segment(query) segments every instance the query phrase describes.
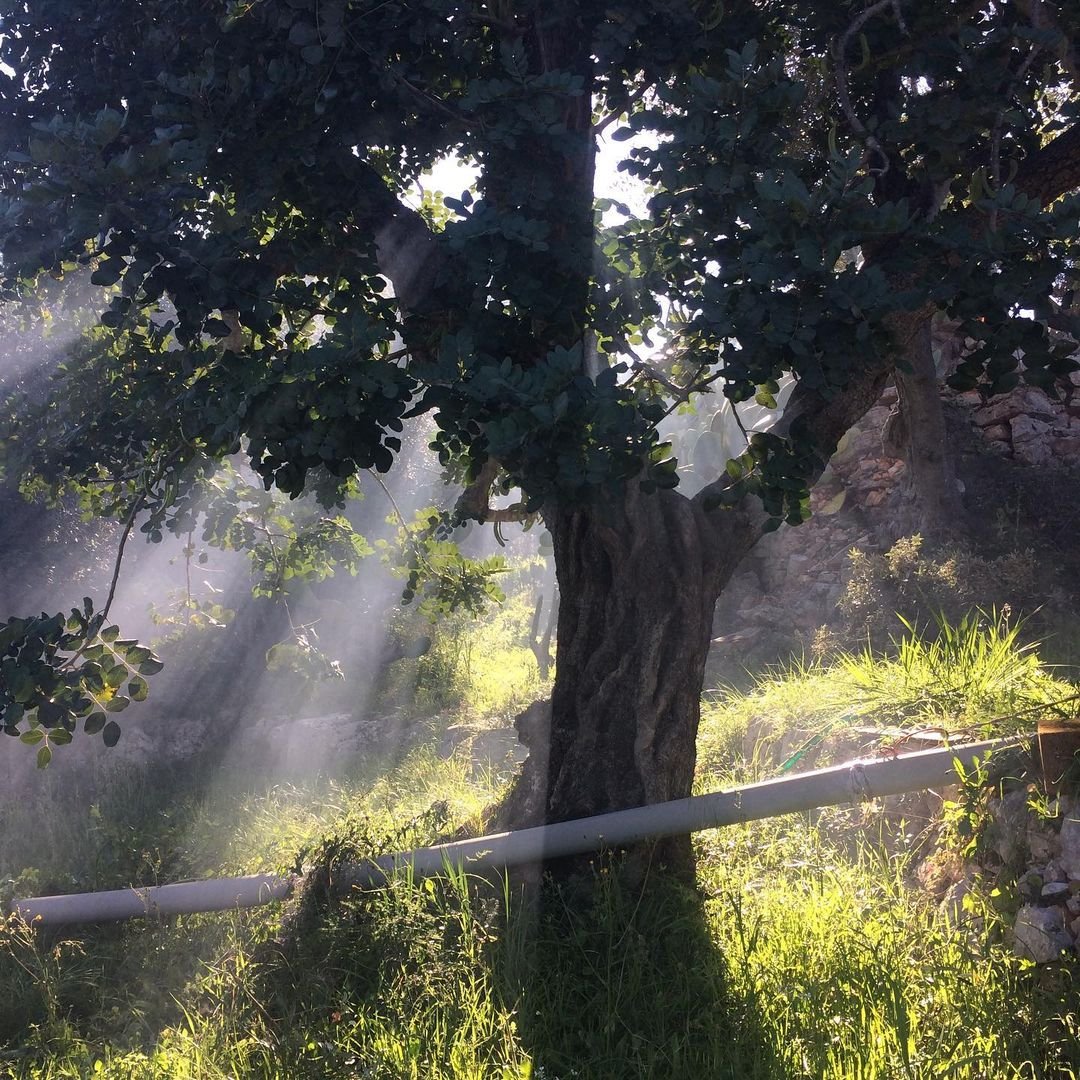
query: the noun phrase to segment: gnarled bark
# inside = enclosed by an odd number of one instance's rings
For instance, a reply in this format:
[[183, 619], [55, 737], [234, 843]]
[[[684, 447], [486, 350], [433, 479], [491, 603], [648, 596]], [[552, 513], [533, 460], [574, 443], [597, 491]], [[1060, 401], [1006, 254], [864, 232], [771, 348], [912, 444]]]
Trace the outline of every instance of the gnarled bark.
[[[646, 495], [633, 483], [624, 492], [584, 506], [546, 508], [544, 517], [553, 537], [560, 594], [556, 664], [557, 674], [550, 711], [530, 711], [520, 733], [531, 751], [523, 775], [503, 814], [516, 827], [579, 817], [687, 796], [693, 780], [700, 697], [716, 599], [732, 568], [708, 542], [711, 525], [698, 505], [671, 490]], [[659, 854], [669, 863], [688, 865], [688, 841], [666, 845]]]
[[910, 519], [903, 524], [903, 532], [917, 532], [926, 537], [940, 537], [956, 527], [962, 516], [962, 507], [956, 479], [954, 461], [948, 442], [938, 376], [932, 348], [932, 320], [928, 316], [915, 328], [902, 355], [905, 365], [897, 368], [895, 376], [903, 425], [903, 446], [908, 468], [907, 480], [912, 501]]

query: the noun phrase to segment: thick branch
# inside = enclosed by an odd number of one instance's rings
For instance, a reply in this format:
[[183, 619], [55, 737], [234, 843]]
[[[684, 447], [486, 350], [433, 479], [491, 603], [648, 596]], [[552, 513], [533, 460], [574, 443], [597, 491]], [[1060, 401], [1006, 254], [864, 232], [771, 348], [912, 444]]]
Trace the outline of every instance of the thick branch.
[[[842, 392], [828, 397], [802, 383], [796, 385], [781, 417], [769, 431], [780, 436], [789, 436], [797, 424], [802, 437], [809, 439], [819, 452], [819, 466], [807, 480], [811, 487], [819, 477], [843, 436], [876, 402], [892, 373], [896, 356], [904, 353], [924, 322], [932, 317], [932, 309], [926, 308], [892, 316], [889, 321], [896, 347], [889, 355], [873, 358], [853, 374]], [[733, 481], [724, 475], [699, 491], [692, 500], [708, 531], [723, 544], [725, 561], [748, 552], [761, 536], [768, 517], [756, 499], [745, 499], [732, 510], [705, 510]]]
[[[352, 208], [347, 229], [360, 237], [362, 247], [374, 237], [379, 272], [388, 278], [405, 318], [429, 309], [446, 257], [436, 237], [418, 212], [403, 204], [378, 172], [370, 164], [351, 152], [341, 152], [326, 161], [321, 174], [320, 194], [339, 202], [343, 201]], [[310, 211], [317, 214], [323, 207], [313, 205]]]
[[1074, 43], [1064, 31], [1057, 16], [1051, 5], [1044, 0], [1015, 0], [1016, 6], [1029, 20], [1034, 29], [1046, 31], [1050, 31], [1058, 35], [1058, 40], [1053, 50], [1073, 83], [1074, 89], [1080, 91], [1080, 60]]
[[521, 503], [515, 504], [508, 507], [494, 508], [490, 506], [491, 489], [500, 469], [498, 462], [493, 458], [488, 458], [476, 479], [466, 487], [457, 501], [455, 508], [458, 515], [464, 519], [476, 520], [481, 523], [494, 523], [501, 524], [521, 522], [529, 516]]
[[1068, 129], [1040, 150], [1027, 158], [1022, 162], [1014, 181], [1015, 187], [1030, 197], [1037, 198], [1044, 207], [1062, 196], [1080, 188], [1080, 122]]

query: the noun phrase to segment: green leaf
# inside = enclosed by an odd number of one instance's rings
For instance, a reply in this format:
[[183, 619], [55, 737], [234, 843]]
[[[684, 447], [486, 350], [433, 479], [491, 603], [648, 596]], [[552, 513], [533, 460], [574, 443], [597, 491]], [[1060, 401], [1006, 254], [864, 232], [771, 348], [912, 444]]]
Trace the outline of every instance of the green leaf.
[[138, 667], [138, 674], [145, 676], [152, 676], [160, 672], [165, 666], [157, 657], [152, 657], [141, 662]]
[[117, 713], [126, 709], [130, 704], [130, 699], [126, 697], [117, 695], [110, 699], [104, 706], [106, 712], [111, 713]]
[[107, 259], [101, 262], [90, 278], [91, 284], [102, 286], [110, 286], [115, 284], [120, 280], [126, 264], [121, 259]]
[[43, 769], [47, 767], [51, 761], [53, 754], [51, 748], [47, 744], [40, 747], [36, 756], [36, 764], [38, 769]]
[[45, 732], [39, 728], [34, 728], [22, 733], [19, 737], [19, 741], [27, 745], [34, 745], [42, 741], [45, 737]]
[[96, 711], [87, 717], [84, 723], [84, 732], [88, 735], [97, 735], [106, 725], [107, 718], [105, 713], [101, 711]]
[[110, 721], [103, 729], [102, 736], [104, 744], [108, 747], [113, 747], [118, 743], [121, 733], [121, 727], [114, 721]]

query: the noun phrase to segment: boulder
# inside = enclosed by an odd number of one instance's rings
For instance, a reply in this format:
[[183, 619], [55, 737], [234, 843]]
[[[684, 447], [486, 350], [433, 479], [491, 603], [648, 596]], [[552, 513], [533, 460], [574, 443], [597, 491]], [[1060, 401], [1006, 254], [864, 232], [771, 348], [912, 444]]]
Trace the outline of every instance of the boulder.
[[1062, 953], [1073, 949], [1073, 942], [1065, 928], [1064, 910], [1059, 907], [1037, 907], [1033, 905], [1025, 905], [1019, 910], [1013, 930], [1013, 951], [1022, 958], [1029, 959], [1037, 963], [1048, 963], [1060, 959]]
[[1066, 813], [1063, 819], [1059, 837], [1059, 851], [1057, 860], [1065, 873], [1071, 881], [1080, 881], [1080, 811], [1073, 809]]

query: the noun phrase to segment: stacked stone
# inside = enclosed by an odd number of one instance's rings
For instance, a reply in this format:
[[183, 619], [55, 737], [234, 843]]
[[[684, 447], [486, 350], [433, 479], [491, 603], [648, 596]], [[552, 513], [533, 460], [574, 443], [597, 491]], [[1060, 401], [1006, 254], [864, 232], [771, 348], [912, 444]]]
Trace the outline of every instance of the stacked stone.
[[970, 419], [992, 450], [1026, 464], [1041, 467], [1066, 467], [1080, 465], [1080, 373], [1073, 373], [1067, 383], [1063, 380], [1060, 394], [1055, 400], [1038, 388], [1023, 385], [986, 403], [975, 390], [955, 396], [958, 404], [970, 412]]
[[1021, 788], [992, 802], [980, 860], [983, 865], [969, 865], [962, 877], [949, 888], [939, 907], [940, 917], [949, 925], [979, 929], [978, 905], [964, 902], [979, 880], [1015, 881], [1020, 904], [1012, 919], [1011, 944], [1017, 956], [1042, 964], [1060, 960], [1063, 955], [1080, 951], [1080, 798], [1062, 795], [1040, 807], [1035, 788]]

